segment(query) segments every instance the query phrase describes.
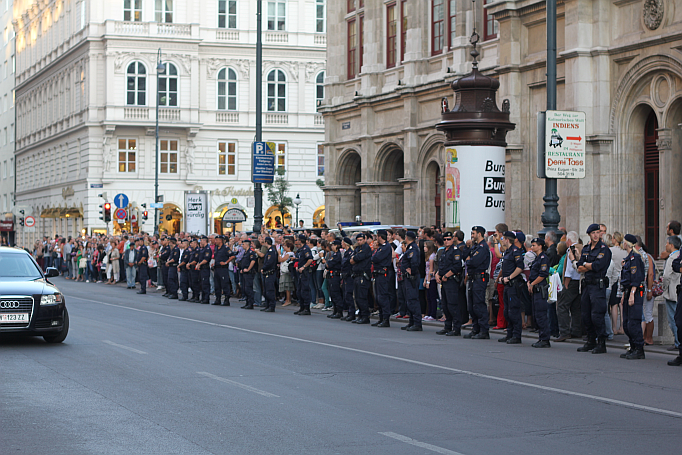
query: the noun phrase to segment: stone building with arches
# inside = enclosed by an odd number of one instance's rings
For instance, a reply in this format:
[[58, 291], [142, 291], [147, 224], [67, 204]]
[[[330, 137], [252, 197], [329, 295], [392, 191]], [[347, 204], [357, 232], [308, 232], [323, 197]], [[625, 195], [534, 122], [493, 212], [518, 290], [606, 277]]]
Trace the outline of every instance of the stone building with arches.
[[[99, 2], [92, 0], [13, 1], [14, 31], [16, 35], [16, 202], [38, 217], [36, 235], [79, 235], [82, 229], [101, 231], [106, 226], [99, 218], [99, 206], [104, 201], [97, 195], [106, 192], [110, 202], [117, 193], [125, 193], [137, 208], [146, 203], [151, 216], [141, 229], [152, 232], [156, 151], [155, 125], [157, 103], [159, 111], [159, 194], [164, 196], [161, 229], [171, 232], [184, 229], [184, 191], [201, 190], [210, 191], [211, 227], [220, 226], [224, 206], [235, 197], [248, 215], [244, 230], [253, 226], [253, 185], [251, 181], [251, 159], [255, 128], [256, 3], [248, 0], [223, 0], [158, 2], [152, 0]], [[277, 168], [284, 170], [291, 184], [290, 197], [300, 194], [299, 215], [308, 225], [325, 201], [316, 180], [324, 177], [324, 155], [320, 153], [324, 135], [324, 120], [315, 107], [324, 94], [326, 31], [325, 0], [266, 0], [263, 17], [263, 140], [275, 143]], [[163, 71], [157, 69], [160, 48]], [[130, 225], [113, 223], [115, 228]]]
[[[546, 31], [545, 0], [524, 0], [464, 2], [437, 0], [366, 0], [362, 2], [336, 2], [329, 4], [328, 70], [325, 99], [319, 110], [325, 116], [327, 171], [325, 191], [327, 217], [332, 224], [361, 216], [363, 220], [424, 225], [438, 224], [444, 217], [444, 138], [434, 127], [440, 121], [441, 99], [446, 96], [453, 107], [451, 83], [471, 71], [469, 38], [475, 25], [479, 35], [480, 71], [500, 80], [497, 103], [508, 99], [512, 123], [517, 127], [507, 135], [505, 217], [510, 226], [532, 232], [542, 228], [544, 181], [536, 177], [537, 155], [537, 113], [546, 107]], [[658, 252], [665, 242], [665, 226], [668, 220], [682, 218], [682, 110], [682, 8], [672, 0], [558, 0], [557, 27], [558, 74], [557, 109], [584, 111], [588, 118], [586, 144], [587, 176], [580, 180], [559, 180], [561, 226], [581, 232], [592, 222], [604, 223], [612, 231], [641, 233], [651, 250]]]

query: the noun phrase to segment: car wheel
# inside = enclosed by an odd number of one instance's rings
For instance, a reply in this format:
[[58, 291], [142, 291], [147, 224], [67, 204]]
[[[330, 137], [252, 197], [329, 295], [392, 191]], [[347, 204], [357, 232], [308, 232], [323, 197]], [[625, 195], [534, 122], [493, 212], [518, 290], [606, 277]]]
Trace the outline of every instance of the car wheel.
[[65, 307], [64, 314], [64, 323], [63, 328], [57, 335], [43, 336], [44, 340], [48, 343], [62, 343], [66, 338], [68, 334], [69, 328], [69, 317], [68, 312]]

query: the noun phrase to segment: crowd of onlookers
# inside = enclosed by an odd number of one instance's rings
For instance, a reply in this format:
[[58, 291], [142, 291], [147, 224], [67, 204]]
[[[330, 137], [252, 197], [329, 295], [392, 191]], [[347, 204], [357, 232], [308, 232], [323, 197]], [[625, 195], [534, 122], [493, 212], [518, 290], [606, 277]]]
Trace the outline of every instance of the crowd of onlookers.
[[[33, 246], [32, 252], [41, 268], [56, 267], [67, 280], [112, 284], [126, 280], [128, 288], [135, 288], [137, 269], [131, 262], [135, 248], [135, 238], [141, 237], [148, 252], [149, 285], [164, 289], [159, 257], [163, 237], [147, 234], [130, 235], [124, 232], [120, 236], [94, 235], [75, 238], [67, 237], [44, 238]], [[254, 250], [258, 257], [254, 282], [255, 304], [265, 301], [263, 279], [260, 272], [268, 247], [264, 238], [271, 237], [278, 255], [277, 282], [277, 300], [285, 306], [300, 302], [295, 268], [289, 265], [294, 261], [300, 233], [285, 227], [281, 229], [264, 229], [260, 234], [242, 233], [226, 234], [226, 245], [237, 257], [228, 267], [232, 296], [245, 300], [238, 264], [248, 249]], [[546, 253], [550, 260], [551, 274], [558, 274], [562, 289], [549, 302], [548, 316], [553, 341], [560, 342], [572, 338], [582, 338], [580, 274], [573, 265], [580, 256], [584, 244], [579, 233], [562, 229], [557, 232], [547, 232], [545, 236]], [[642, 324], [645, 344], [653, 344], [654, 320], [654, 299], [660, 295], [665, 301], [669, 324], [675, 339], [673, 348], [680, 345], [673, 317], [677, 303], [677, 285], [680, 281], [680, 274], [673, 271], [671, 263], [681, 252], [680, 222], [672, 221], [667, 225], [666, 247], [659, 258], [654, 258], [639, 236], [635, 246], [644, 261], [646, 294]], [[418, 229], [417, 240], [421, 255], [419, 274], [419, 298], [423, 320], [444, 320], [440, 304], [441, 285], [437, 283], [438, 261], [444, 249], [443, 228], [433, 226]], [[303, 231], [315, 262], [310, 281], [310, 308], [332, 311], [324, 259], [331, 259], [333, 240], [350, 239], [353, 245], [356, 240], [354, 236], [343, 231], [323, 229]], [[607, 274], [610, 285], [606, 295], [610, 305], [606, 317], [607, 333], [610, 339], [623, 332], [622, 292], [619, 285], [622, 262], [626, 256], [623, 233], [607, 231], [607, 226], [600, 225], [601, 239], [612, 251], [612, 261]], [[504, 251], [502, 237], [509, 227], [500, 223], [487, 239], [492, 259], [490, 271], [491, 279], [486, 294], [491, 328], [504, 329], [507, 325], [504, 315], [503, 286], [499, 277]], [[530, 247], [531, 238], [516, 230], [516, 245], [524, 250], [524, 274], [527, 280], [535, 256]], [[530, 298], [522, 301], [523, 329], [536, 331]], [[388, 241], [394, 243], [399, 256], [404, 245], [406, 231], [398, 229], [388, 232]], [[406, 318], [407, 308], [399, 293], [394, 293], [393, 312], [396, 318]], [[366, 230], [369, 235], [368, 242], [373, 249], [378, 248], [377, 236]], [[188, 234], [180, 233], [174, 235], [180, 246]], [[466, 307], [462, 306], [462, 320], [471, 322]], [[664, 259], [665, 263], [661, 270], [656, 270], [655, 259]], [[208, 244], [215, 251], [215, 235], [209, 235]], [[454, 234], [463, 243], [468, 242], [461, 231]], [[370, 308], [378, 309], [370, 290]]]

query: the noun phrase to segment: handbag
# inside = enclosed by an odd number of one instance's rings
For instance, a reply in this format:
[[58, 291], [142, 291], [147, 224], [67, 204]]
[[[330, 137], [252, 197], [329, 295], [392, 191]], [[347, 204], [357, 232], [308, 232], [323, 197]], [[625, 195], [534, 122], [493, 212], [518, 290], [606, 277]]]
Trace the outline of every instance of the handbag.
[[558, 298], [558, 295], [563, 289], [560, 276], [557, 272], [549, 277], [549, 284], [550, 284], [548, 292], [548, 302], [556, 302]]
[[79, 260], [79, 264], [78, 267], [81, 268], [86, 268], [87, 266], [87, 258], [82, 258]]
[[653, 282], [653, 283], [651, 291], [654, 298], [662, 295], [664, 291], [663, 286], [663, 282], [662, 278], [660, 278]]

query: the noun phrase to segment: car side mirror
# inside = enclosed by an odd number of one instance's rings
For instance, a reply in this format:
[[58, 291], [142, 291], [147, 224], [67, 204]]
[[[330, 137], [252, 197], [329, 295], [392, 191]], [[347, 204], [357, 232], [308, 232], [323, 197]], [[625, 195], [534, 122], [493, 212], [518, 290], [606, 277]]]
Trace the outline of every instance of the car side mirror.
[[59, 276], [59, 272], [57, 269], [57, 268], [52, 267], [48, 267], [45, 275], [47, 278], [51, 278], [54, 277]]

